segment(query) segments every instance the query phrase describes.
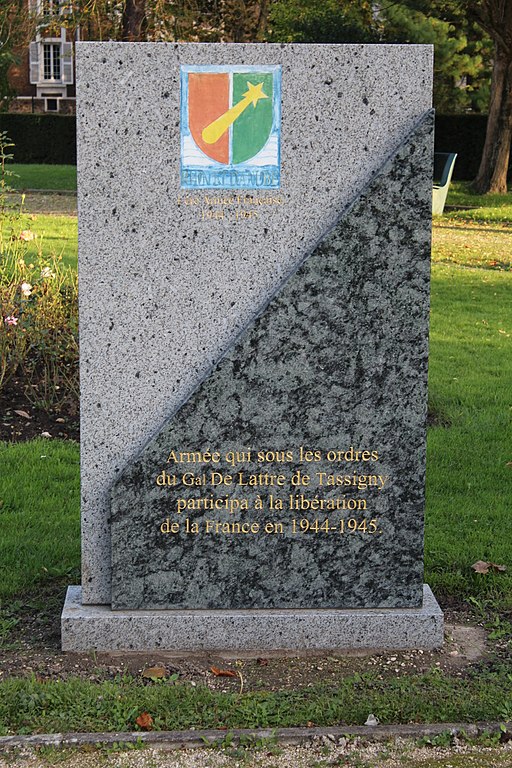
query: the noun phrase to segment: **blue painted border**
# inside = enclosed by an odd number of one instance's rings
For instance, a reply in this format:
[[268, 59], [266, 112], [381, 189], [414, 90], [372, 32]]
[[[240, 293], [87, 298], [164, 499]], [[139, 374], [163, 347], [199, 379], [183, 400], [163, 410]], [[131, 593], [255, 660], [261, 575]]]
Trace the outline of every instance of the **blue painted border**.
[[[281, 145], [281, 85], [282, 65], [181, 65], [180, 70], [180, 188], [186, 189], [280, 189]], [[278, 157], [276, 165], [256, 166], [248, 162], [236, 165], [231, 163], [226, 165], [212, 160], [209, 166], [184, 165], [183, 159], [185, 138], [190, 136], [188, 121], [188, 76], [190, 72], [231, 73], [242, 73], [261, 72], [273, 74], [273, 122], [270, 136], [276, 136], [278, 144], [277, 153]], [[236, 175], [244, 175], [246, 183], [236, 182]], [[195, 181], [186, 180], [186, 174], [192, 174]], [[261, 177], [258, 172], [263, 174], [264, 182], [259, 184]], [[212, 183], [212, 177], [218, 181], [227, 183]], [[203, 179], [198, 175], [203, 172]], [[265, 181], [265, 171], [268, 175]], [[250, 180], [254, 176], [254, 183]]]

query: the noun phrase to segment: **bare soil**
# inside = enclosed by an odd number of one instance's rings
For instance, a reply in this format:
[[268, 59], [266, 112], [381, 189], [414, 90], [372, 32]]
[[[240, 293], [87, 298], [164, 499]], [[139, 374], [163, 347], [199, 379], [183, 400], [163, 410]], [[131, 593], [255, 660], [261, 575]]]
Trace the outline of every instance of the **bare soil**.
[[[36, 213], [77, 216], [77, 197], [75, 192], [68, 191], [64, 192], [58, 191], [45, 190], [37, 191], [33, 190], [25, 193], [24, 205], [23, 206], [25, 212], [29, 214], [38, 214]], [[18, 205], [21, 204], [21, 193], [14, 192], [9, 195], [10, 201]]]
[[13, 442], [20, 442], [30, 440], [41, 436], [54, 438], [79, 440], [79, 406], [78, 401], [68, 398], [48, 409], [37, 407], [37, 392], [25, 380], [21, 374], [6, 382], [0, 389], [0, 441]]
[[[377, 652], [309, 653], [300, 655], [275, 653], [259, 657], [239, 655], [191, 654], [182, 657], [163, 651], [140, 653], [63, 653], [60, 649], [60, 615], [64, 601], [66, 585], [52, 586], [17, 603], [15, 612], [18, 622], [0, 647], [0, 677], [35, 675], [42, 680], [64, 680], [70, 677], [79, 677], [99, 682], [126, 673], [141, 677], [151, 685], [151, 678], [178, 675], [181, 681], [207, 685], [212, 690], [234, 692], [240, 690], [242, 683], [244, 691], [266, 690], [273, 691], [310, 687], [319, 683], [334, 684], [342, 677], [369, 670], [375, 671], [384, 678], [424, 672], [435, 667], [456, 675], [463, 675], [466, 668], [476, 662], [484, 662], [489, 656], [485, 628], [470, 623], [469, 616], [461, 611], [446, 609], [446, 642], [442, 649], [434, 651]], [[217, 675], [212, 670], [212, 666], [218, 670], [232, 672], [234, 676]], [[493, 642], [493, 657], [496, 653], [496, 646]]]

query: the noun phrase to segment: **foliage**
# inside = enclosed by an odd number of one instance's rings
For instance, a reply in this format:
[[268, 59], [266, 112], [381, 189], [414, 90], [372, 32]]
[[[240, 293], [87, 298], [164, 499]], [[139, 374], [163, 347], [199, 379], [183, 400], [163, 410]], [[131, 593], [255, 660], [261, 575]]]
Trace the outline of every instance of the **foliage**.
[[260, 40], [264, 38], [267, 20], [268, 0], [220, 0], [213, 2], [206, 0], [179, 0], [175, 3], [168, 0], [75, 0], [72, 13], [61, 19], [73, 32], [80, 26], [87, 40], [109, 40], [181, 41], [204, 42], [236, 42]]
[[305, 726], [312, 721], [318, 726], [365, 723], [369, 711], [376, 713], [381, 723], [478, 721], [499, 719], [504, 697], [511, 694], [506, 665], [496, 664], [493, 670], [469, 671], [463, 679], [446, 675], [438, 669], [422, 674], [381, 676], [375, 671], [340, 678], [333, 684], [289, 691], [233, 693], [215, 692], [202, 685], [194, 688], [186, 682], [163, 685], [146, 685], [128, 675], [102, 683], [70, 678], [65, 682], [50, 680], [40, 682], [35, 678], [12, 678], [0, 682], [0, 721], [3, 725], [3, 733], [134, 731], [139, 713], [144, 712], [151, 716], [154, 730], [257, 728]]
[[0, 113], [0, 130], [11, 136], [16, 145], [16, 161], [20, 163], [71, 164], [76, 164], [76, 120], [75, 116], [43, 114]]
[[392, 42], [433, 44], [435, 53], [434, 103], [437, 109], [446, 114], [468, 110], [485, 111], [489, 96], [489, 69], [492, 47], [490, 40], [477, 25], [461, 16], [456, 25], [432, 12], [431, 8], [424, 8], [425, 3], [397, 2], [379, 4], [378, 10], [369, 2], [355, 4], [346, 0], [278, 0], [270, 7], [270, 39], [274, 41], [293, 42]]
[[304, 42], [327, 43], [354, 42], [376, 42], [379, 36], [372, 9], [372, 3], [366, 1], [355, 4], [349, 0], [279, 0], [272, 5], [269, 17], [270, 29], [270, 40], [274, 42]]
[[4, 109], [5, 107], [14, 94], [8, 79], [8, 72], [11, 66], [15, 61], [13, 53], [6, 47], [4, 41], [0, 40], [0, 101]]
[[7, 183], [10, 173], [5, 162], [13, 157], [7, 152], [12, 146], [4, 132], [0, 136], [0, 320], [0, 389], [5, 382], [19, 374], [23, 376], [28, 397], [36, 404], [45, 407], [69, 397], [76, 397], [78, 392], [78, 340], [77, 285], [76, 272], [63, 268], [58, 257], [54, 255], [45, 255], [39, 246], [33, 255], [33, 261], [27, 262], [27, 244], [36, 241], [36, 235], [29, 229], [21, 207], [16, 208], [8, 200], [9, 187]]
[[492, 54], [492, 44], [487, 35], [474, 23], [463, 17], [456, 24], [435, 15], [430, 7], [426, 12], [403, 3], [390, 3], [382, 7], [383, 31], [383, 40], [390, 42], [432, 44], [434, 48], [434, 107], [444, 114], [459, 113], [469, 110], [480, 112], [487, 111], [489, 96], [490, 62]]
[[9, 164], [9, 168], [15, 175], [11, 177], [10, 184], [14, 190], [46, 190], [75, 191], [77, 186], [77, 173], [76, 166], [72, 165], [23, 164]]
[[8, 73], [11, 65], [17, 63], [16, 47], [25, 40], [33, 29], [30, 23], [26, 5], [22, 0], [1, 0], [0, 5], [0, 108], [5, 110], [14, 94], [8, 79]]
[[[362, 3], [356, 4], [343, 0], [276, 0], [270, 11], [271, 39], [288, 42], [369, 42], [373, 41], [433, 43], [435, 52], [434, 104], [445, 113], [471, 109], [477, 111], [489, 110], [486, 137], [479, 170], [474, 183], [479, 192], [505, 192], [512, 134], [512, 0], [406, 0], [376, 4]], [[491, 62], [492, 74], [489, 87]]]
[[512, 0], [431, 0], [405, 0], [402, 4], [454, 24], [456, 28], [460, 25], [476, 24], [492, 40], [492, 70], [486, 138], [479, 170], [474, 182], [475, 189], [481, 193], [505, 193], [507, 185], [507, 172], [509, 164], [512, 135]]

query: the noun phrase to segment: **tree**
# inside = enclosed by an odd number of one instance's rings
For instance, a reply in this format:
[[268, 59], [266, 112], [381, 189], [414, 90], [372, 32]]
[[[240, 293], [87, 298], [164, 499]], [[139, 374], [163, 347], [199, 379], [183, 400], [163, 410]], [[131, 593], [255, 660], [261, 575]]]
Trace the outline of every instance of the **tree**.
[[22, 0], [3, 0], [0, 4], [0, 104], [6, 104], [13, 95], [8, 78], [9, 69], [17, 60], [16, 51], [18, 46], [26, 39], [29, 33], [29, 20], [27, 10]]
[[481, 2], [466, 2], [467, 10], [490, 36], [494, 44], [494, 58], [491, 82], [491, 93], [485, 143], [478, 173], [474, 183], [475, 190], [481, 193], [507, 193], [507, 174], [509, 165], [512, 136], [512, 0], [481, 0]]
[[266, 33], [269, 0], [178, 0], [174, 3], [169, 0], [73, 0], [73, 14], [63, 19], [70, 29], [81, 27], [87, 40], [157, 41], [238, 42], [264, 40]]
[[429, 3], [425, 0], [406, 0], [401, 3], [390, 2], [389, 6], [402, 5], [422, 11], [426, 14], [457, 25], [473, 21], [489, 36], [493, 44], [492, 67], [489, 110], [485, 143], [478, 173], [473, 183], [475, 190], [481, 193], [505, 193], [507, 189], [507, 175], [512, 137], [512, 0], [433, 0]]
[[462, 18], [457, 25], [415, 9], [401, 3], [393, 3], [382, 7], [381, 18], [383, 25], [382, 39], [388, 42], [417, 43], [430, 44], [434, 45], [434, 105], [437, 111], [444, 114], [487, 110], [490, 69], [491, 42], [485, 33], [472, 22]]
[[145, 31], [147, 26], [146, 9], [146, 0], [125, 0], [122, 18], [122, 40], [130, 42], [135, 41], [140, 41], [145, 39]]
[[289, 42], [375, 42], [379, 41], [430, 42], [435, 45], [435, 104], [445, 112], [470, 109], [483, 110], [486, 101], [489, 59], [493, 59], [486, 138], [479, 171], [473, 185], [478, 192], [505, 193], [507, 188], [506, 182], [512, 136], [512, 0], [383, 0], [379, 3], [355, 2], [348, 0], [275, 0], [270, 11], [271, 40]]
[[350, 0], [277, 0], [272, 5], [269, 15], [270, 33], [270, 40], [274, 42], [309, 42], [326, 43], [349, 42], [376, 42], [379, 37], [378, 26], [372, 3], [364, 1], [356, 3]]

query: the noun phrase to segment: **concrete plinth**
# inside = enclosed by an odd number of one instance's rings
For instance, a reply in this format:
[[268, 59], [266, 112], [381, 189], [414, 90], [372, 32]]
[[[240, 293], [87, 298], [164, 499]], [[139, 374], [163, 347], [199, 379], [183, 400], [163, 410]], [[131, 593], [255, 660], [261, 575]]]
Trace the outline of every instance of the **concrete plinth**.
[[127, 610], [113, 611], [107, 606], [90, 606], [81, 604], [81, 587], [69, 586], [62, 616], [62, 648], [66, 651], [151, 651], [156, 649], [179, 652], [218, 651], [237, 651], [241, 652], [376, 649], [396, 650], [417, 648], [432, 649], [443, 644], [443, 614], [428, 585], [424, 585], [423, 604], [420, 608], [355, 610], [314, 609], [300, 610]]

